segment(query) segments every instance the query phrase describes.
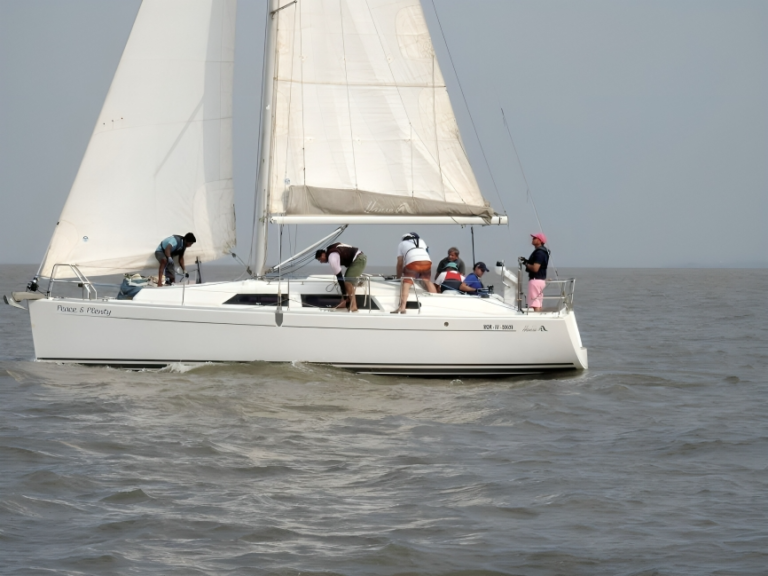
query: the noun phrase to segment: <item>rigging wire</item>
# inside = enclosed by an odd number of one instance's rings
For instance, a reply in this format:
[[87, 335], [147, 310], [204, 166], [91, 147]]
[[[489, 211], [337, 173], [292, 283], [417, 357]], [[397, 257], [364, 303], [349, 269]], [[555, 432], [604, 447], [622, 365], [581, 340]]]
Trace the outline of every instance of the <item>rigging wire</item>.
[[[246, 264], [235, 252], [230, 252], [231, 256], [236, 260], [243, 266], [244, 270], [235, 280], [236, 281], [241, 280], [247, 276], [253, 279], [253, 273], [249, 264]], [[199, 272], [199, 263], [198, 265], [198, 274]]]
[[509, 128], [503, 108], [500, 106], [503, 122], [505, 127], [515, 154], [515, 156], [526, 186], [526, 191], [527, 197], [531, 202], [539, 228], [539, 230], [543, 232], [543, 228], [535, 205], [528, 181], [526, 176], [517, 150]]
[[[291, 111], [293, 99], [294, 85], [291, 81], [289, 92], [287, 111], [286, 143], [285, 150], [285, 165], [283, 182], [287, 192], [290, 185], [290, 180], [288, 177], [288, 171], [291, 136], [290, 132], [291, 128]], [[293, 19], [293, 31], [291, 45], [291, 60], [290, 79], [293, 80], [295, 63], [296, 31], [297, 24], [301, 25], [296, 16], [298, 8], [294, 8]], [[280, 256], [278, 262], [282, 261], [282, 247], [283, 223], [280, 226]], [[289, 250], [293, 253], [293, 244], [291, 241], [291, 231], [289, 225], [287, 234], [289, 246]], [[302, 110], [303, 114], [303, 92], [301, 98]], [[299, 37], [301, 37], [301, 31], [299, 28]], [[296, 3], [295, 6], [300, 6]], [[302, 58], [300, 53], [299, 58]]]
[[306, 248], [295, 257], [293, 257], [267, 270], [267, 275], [279, 272], [287, 274], [293, 273], [308, 265], [315, 260], [315, 250], [318, 246], [332, 244], [338, 239], [347, 227], [346, 225], [341, 227], [326, 237]]
[[[500, 104], [501, 115], [502, 113], [503, 123], [505, 127], [511, 144], [515, 154], [516, 159], [525, 183], [527, 197], [530, 201], [533, 208], [534, 212], [539, 228], [542, 233], [544, 232], [533, 197], [531, 190], [529, 185], [513, 138], [503, 109]], [[559, 277], [559, 273], [556, 266], [551, 266], [555, 272], [555, 278]]]
[[431, 0], [443, 41], [446, 47], [450, 62], [459, 86], [460, 92], [466, 108], [485, 163], [496, 193], [505, 215], [507, 214], [506, 208], [500, 194], [492, 171], [485, 152], [475, 123], [465, 95], [461, 81], [456, 69], [444, 32], [439, 16], [434, 0]]
[[[434, 0], [431, 0], [440, 31], [449, 57], [450, 62], [457, 80], [461, 94], [477, 139], [487, 168], [495, 189], [498, 198], [506, 215], [507, 212], [500, 194], [481, 141], [479, 137], [478, 131], [466, 98], [461, 81], [456, 69], [445, 35]], [[505, 127], [511, 142], [522, 173], [526, 184], [526, 190], [528, 197], [531, 201], [539, 228], [543, 233], [543, 228], [526, 178], [513, 140], [502, 107], [502, 115]], [[557, 268], [553, 266], [557, 278], [558, 275]]]

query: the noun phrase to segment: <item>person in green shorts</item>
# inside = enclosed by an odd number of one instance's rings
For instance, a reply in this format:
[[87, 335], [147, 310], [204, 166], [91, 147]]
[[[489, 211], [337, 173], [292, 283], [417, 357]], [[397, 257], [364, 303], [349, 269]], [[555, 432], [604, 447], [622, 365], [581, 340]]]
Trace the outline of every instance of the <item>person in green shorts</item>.
[[[325, 249], [317, 250], [315, 258], [322, 263], [328, 263], [336, 276], [341, 289], [342, 299], [337, 308], [347, 307], [352, 312], [358, 312], [357, 302], [355, 295], [355, 283], [364, 271], [367, 261], [367, 257], [359, 248], [340, 243], [333, 243]], [[342, 266], [346, 266], [346, 273], [342, 274]]]

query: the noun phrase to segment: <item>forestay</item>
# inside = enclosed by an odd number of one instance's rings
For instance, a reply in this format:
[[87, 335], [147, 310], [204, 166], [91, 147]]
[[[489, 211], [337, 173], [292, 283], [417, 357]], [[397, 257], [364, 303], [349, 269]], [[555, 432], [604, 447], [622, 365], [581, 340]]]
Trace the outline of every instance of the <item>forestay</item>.
[[488, 221], [494, 213], [481, 194], [463, 146], [456, 121], [419, 0], [300, 0], [275, 11], [277, 41], [271, 106], [273, 111], [269, 195], [268, 208], [271, 215], [386, 215], [480, 216]]
[[[187, 251], [187, 262], [199, 256], [203, 261], [215, 259], [228, 252], [235, 242], [234, 198], [232, 179], [232, 93], [236, 0], [144, 0], [141, 6], [79, 170], [55, 230], [42, 269], [42, 276], [49, 276], [55, 263], [76, 264], [87, 275], [107, 274], [157, 265], [153, 253], [160, 240], [170, 235], [193, 231], [199, 241]], [[56, 275], [67, 276], [68, 268]]]

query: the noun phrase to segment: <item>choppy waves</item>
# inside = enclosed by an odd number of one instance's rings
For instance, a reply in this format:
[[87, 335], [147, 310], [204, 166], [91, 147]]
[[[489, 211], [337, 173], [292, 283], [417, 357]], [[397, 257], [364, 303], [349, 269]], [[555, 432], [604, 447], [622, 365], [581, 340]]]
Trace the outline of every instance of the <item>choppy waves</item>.
[[[412, 379], [356, 375], [316, 365], [225, 364], [175, 365], [163, 370], [134, 371], [34, 363], [15, 345], [4, 346], [0, 366], [0, 574], [439, 574], [443, 575], [668, 574], [762, 574], [768, 564], [768, 474], [768, 384], [764, 370], [768, 340], [761, 320], [741, 313], [761, 288], [725, 309], [708, 307], [721, 283], [692, 270], [691, 275], [644, 271], [597, 271], [581, 280], [584, 291], [577, 311], [592, 369], [580, 374], [502, 379]], [[26, 333], [8, 335], [7, 325], [23, 331], [22, 322], [2, 311], [3, 341], [23, 342]], [[609, 298], [621, 288], [633, 307], [623, 308]], [[661, 293], [670, 305], [662, 310], [654, 304]]]

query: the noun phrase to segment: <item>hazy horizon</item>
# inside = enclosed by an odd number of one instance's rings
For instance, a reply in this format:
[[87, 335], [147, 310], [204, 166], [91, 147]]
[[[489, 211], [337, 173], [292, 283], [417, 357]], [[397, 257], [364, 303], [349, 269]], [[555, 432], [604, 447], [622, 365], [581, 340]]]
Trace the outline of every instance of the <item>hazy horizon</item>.
[[[422, 5], [471, 162], [483, 193], [497, 211], [510, 213], [510, 227], [474, 228], [477, 259], [489, 263], [531, 253], [529, 233], [540, 229], [500, 113], [503, 108], [557, 266], [567, 268], [768, 268], [768, 168], [768, 3], [701, 0], [560, 3], [556, 1], [479, 0], [470, 11], [462, 0], [438, 0], [434, 5], [427, 0]], [[105, 3], [97, 0], [1, 0], [0, 5], [0, 157], [0, 263], [39, 263], [71, 186], [139, 6], [138, 0]], [[250, 251], [265, 5], [265, 0], [239, 3], [238, 12], [234, 104], [235, 189], [238, 218], [238, 252], [245, 260]], [[403, 226], [352, 226], [341, 239], [362, 248], [376, 267], [392, 263]], [[470, 228], [418, 226], [438, 260], [452, 244], [459, 247], [465, 260], [471, 259]], [[290, 226], [283, 256], [326, 235], [334, 227]], [[276, 227], [271, 227], [269, 262], [276, 262]], [[467, 100], [462, 98], [454, 66]]]

